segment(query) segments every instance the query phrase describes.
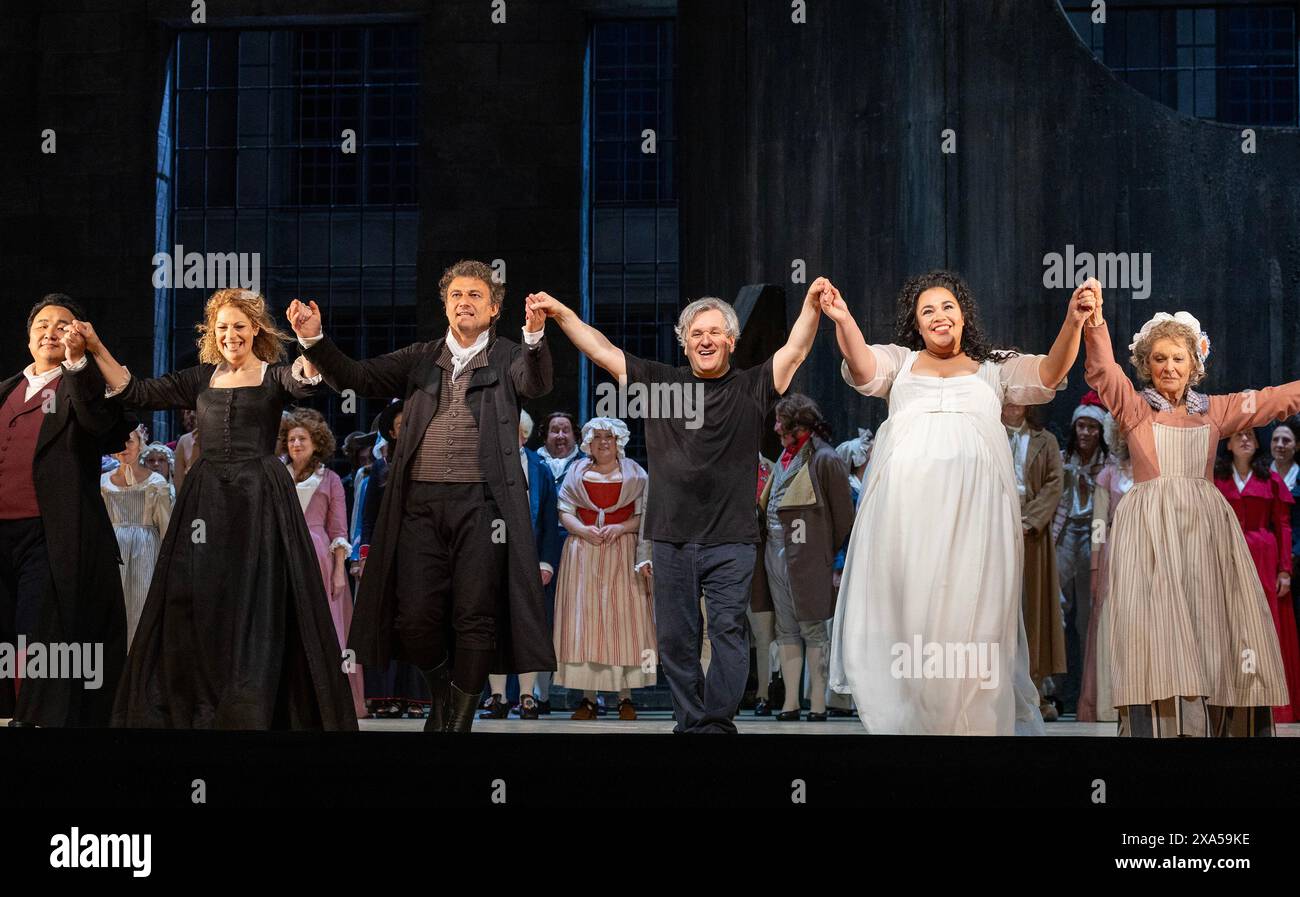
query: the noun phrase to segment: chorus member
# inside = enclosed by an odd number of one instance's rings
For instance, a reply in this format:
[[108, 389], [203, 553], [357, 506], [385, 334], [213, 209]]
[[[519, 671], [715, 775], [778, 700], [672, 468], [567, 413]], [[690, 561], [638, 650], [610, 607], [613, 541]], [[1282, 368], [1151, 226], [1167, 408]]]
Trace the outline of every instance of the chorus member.
[[[1034, 732], [1043, 727], [1031, 681], [1020, 603], [1023, 566], [1023, 523], [1010, 448], [1001, 415], [1004, 404], [1043, 404], [1054, 398], [1077, 354], [1079, 329], [1088, 312], [1077, 294], [1049, 355], [1023, 355], [993, 348], [981, 327], [973, 295], [962, 277], [948, 271], [933, 271], [907, 280], [896, 301], [896, 344], [868, 345], [838, 291], [823, 301], [826, 312], [835, 322], [844, 379], [860, 393], [889, 399], [889, 415], [879, 434], [857, 511], [836, 610], [831, 672], [832, 688], [852, 691], [864, 727], [872, 734], [1012, 735], [1020, 722]], [[936, 649], [972, 660], [958, 667], [923, 663]]]
[[[773, 669], [772, 648], [775, 636], [775, 613], [772, 606], [770, 593], [765, 576], [753, 575], [751, 583], [751, 593], [747, 616], [755, 657], [756, 686], [753, 713], [754, 717], [768, 717], [772, 715], [769, 700]], [[761, 500], [775, 464], [760, 453], [758, 457], [756, 500]], [[758, 571], [762, 561], [761, 555], [756, 562], [755, 575]]]
[[1270, 470], [1270, 453], [1263, 451], [1253, 428], [1246, 428], [1227, 437], [1219, 450], [1214, 469], [1215, 484], [1235, 513], [1256, 568], [1274, 622], [1291, 704], [1273, 707], [1274, 723], [1296, 723], [1300, 702], [1300, 655], [1291, 592], [1291, 509], [1295, 501], [1282, 478]]
[[142, 447], [148, 436], [142, 425], [131, 432], [123, 451], [115, 455], [120, 466], [101, 477], [100, 490], [116, 535], [121, 562], [120, 569], [127, 622], [127, 642], [128, 650], [134, 637], [151, 583], [163, 537], [167, 530], [173, 503], [170, 485], [162, 475], [141, 463]]
[[548, 394], [552, 381], [551, 358], [544, 336], [544, 317], [527, 309], [522, 346], [495, 333], [506, 289], [490, 266], [466, 259], [447, 268], [439, 282], [439, 299], [449, 325], [444, 337], [361, 362], [349, 358], [321, 332], [321, 315], [315, 304], [291, 306], [290, 318], [309, 359], [321, 370], [330, 386], [374, 397], [403, 396], [402, 436], [393, 457], [372, 545], [376, 550], [362, 577], [350, 644], [361, 663], [384, 666], [393, 655], [415, 664], [426, 678], [434, 700], [425, 731], [469, 732], [489, 672], [525, 672], [554, 669], [554, 653], [546, 622], [535, 540], [531, 536], [527, 491], [517, 457], [519, 401]]
[[[139, 728], [356, 730], [356, 720], [312, 542], [291, 477], [275, 453], [283, 409], [314, 391], [296, 380], [285, 358], [284, 340], [262, 295], [242, 289], [222, 289], [209, 297], [198, 333], [199, 365], [156, 378], [137, 378], [118, 363], [87, 321], [77, 325], [108, 385], [124, 406], [140, 410], [194, 409], [205, 438], [203, 454], [184, 479], [163, 544], [114, 709], [114, 725]], [[316, 373], [300, 361], [294, 363], [310, 379]]]
[[1300, 418], [1293, 416], [1275, 426], [1270, 439], [1270, 446], [1273, 459], [1271, 470], [1281, 476], [1285, 485], [1295, 501], [1291, 506], [1291, 514], [1293, 570], [1295, 557], [1300, 556], [1300, 465], [1296, 461], [1297, 440], [1300, 439]]
[[[817, 300], [828, 281], [819, 277], [811, 286], [785, 345], [761, 365], [740, 371], [731, 362], [740, 331], [737, 312], [723, 300], [707, 296], [685, 306], [674, 329], [688, 364], [675, 367], [629, 355], [551, 296], [537, 294], [531, 306], [554, 318], [579, 350], [623, 385], [682, 397], [675, 409], [671, 401], [644, 422], [652, 490], [646, 507], [645, 537], [653, 543], [654, 598], [660, 660], [671, 689], [677, 733], [736, 733], [732, 719], [745, 690], [749, 666], [749, 649], [745, 623], [760, 530], [754, 508], [756, 459], [767, 416], [811, 349], [820, 313]], [[701, 661], [702, 633], [701, 595], [704, 599], [710, 657], [706, 674]]]
[[1045, 677], [1066, 673], [1066, 642], [1059, 599], [1060, 591], [1056, 552], [1053, 546], [1051, 524], [1060, 502], [1063, 489], [1062, 459], [1056, 438], [1041, 425], [1029, 406], [1011, 402], [1002, 407], [1002, 420], [1007, 432], [1020, 504], [1020, 514], [1024, 545], [1022, 608], [1025, 623], [1030, 677], [1040, 696], [1039, 709], [1045, 722], [1058, 719], [1056, 707], [1040, 697]]
[[[539, 454], [525, 447], [533, 431], [533, 421], [526, 411], [521, 411], [519, 429], [520, 458], [522, 470], [528, 486], [530, 517], [539, 560], [539, 573], [546, 592], [548, 625], [554, 626], [554, 593], [550, 587], [560, 560], [561, 540], [558, 533], [557, 489], [549, 467]], [[554, 670], [521, 673], [518, 678], [519, 691], [518, 716], [522, 719], [537, 719], [540, 711], [540, 702], [544, 700], [549, 704], [549, 690]], [[508, 676], [502, 674], [489, 675], [490, 696], [484, 704], [480, 719], [508, 717], [511, 708], [504, 699]]]
[[646, 586], [651, 547], [640, 538], [647, 491], [647, 473], [623, 453], [630, 434], [623, 420], [596, 417], [582, 427], [580, 449], [586, 455], [571, 467], [561, 488], [557, 506], [562, 523], [571, 535], [564, 547], [556, 593], [554, 637], [557, 661], [554, 684], [584, 694], [572, 720], [595, 720], [597, 692], [613, 692], [619, 695], [618, 715], [624, 721], [638, 718], [630, 690], [656, 684], [654, 604]]
[[[14, 646], [16, 654], [21, 643], [103, 645], [102, 660], [88, 682], [67, 677], [0, 678], [0, 715], [12, 726], [107, 726], [117, 682], [126, 657], [126, 623], [116, 541], [109, 517], [97, 490], [103, 454], [120, 450], [134, 424], [125, 422], [118, 409], [104, 402], [104, 382], [96, 366], [86, 359], [84, 339], [71, 327], [82, 312], [68, 295], [53, 292], [36, 303], [26, 317], [26, 334], [32, 363], [0, 383], [0, 578], [0, 643]], [[25, 650], [15, 660], [25, 665]]]
[[1093, 496], [1096, 478], [1108, 460], [1108, 452], [1102, 436], [1102, 424], [1106, 411], [1095, 392], [1091, 391], [1084, 395], [1072, 415], [1071, 428], [1062, 457], [1064, 464], [1064, 484], [1052, 531], [1055, 540], [1065, 623], [1067, 650], [1067, 669], [1063, 677], [1056, 677], [1057, 693], [1067, 713], [1075, 712], [1081, 685], [1081, 673], [1086, 652], [1086, 638], [1089, 627]]
[[1111, 653], [1111, 616], [1104, 610], [1108, 592], [1110, 547], [1109, 534], [1113, 526], [1115, 510], [1133, 485], [1133, 470], [1127, 442], [1113, 415], [1108, 413], [1103, 428], [1105, 441], [1109, 449], [1110, 459], [1097, 478], [1093, 504], [1093, 537], [1090, 591], [1092, 602], [1083, 672], [1083, 680], [1076, 717], [1079, 722], [1117, 722], [1118, 716], [1111, 695], [1110, 657]]
[[181, 412], [185, 431], [177, 440], [175, 446], [175, 466], [173, 481], [176, 491], [180, 490], [187, 474], [197, 461], [200, 453], [199, 436], [197, 425], [197, 417], [194, 409], [186, 409]]
[[1192, 388], [1204, 378], [1209, 342], [1189, 313], [1158, 313], [1135, 334], [1128, 349], [1142, 389], [1135, 388], [1113, 357], [1108, 328], [1101, 313], [1101, 286], [1092, 278], [1086, 284], [1095, 297], [1096, 317], [1085, 329], [1087, 378], [1115, 417], [1128, 439], [1135, 484], [1117, 509], [1111, 533], [1109, 585], [1105, 611], [1111, 618], [1112, 699], [1118, 710], [1120, 735], [1151, 737], [1272, 735], [1272, 707], [1290, 703], [1278, 639], [1250, 551], [1230, 506], [1211, 481], [1216, 446], [1221, 437], [1300, 411], [1300, 381], [1247, 393], [1205, 395]]
[[[298, 500], [308, 527], [340, 651], [345, 651], [351, 623], [353, 603], [347, 572], [347, 557], [351, 548], [346, 536], [346, 502], [341, 478], [325, 464], [334, 455], [335, 439], [323, 416], [313, 409], [297, 408], [281, 424], [279, 450], [294, 481]], [[359, 718], [367, 716], [363, 691], [363, 671], [359, 665], [350, 662], [348, 676], [354, 710]]]
[[801, 718], [800, 681], [806, 660], [810, 703], [809, 722], [828, 719], [825, 700], [828, 659], [827, 620], [834, 616], [836, 592], [832, 588], [835, 558], [854, 522], [848, 469], [828, 443], [830, 431], [815, 402], [803, 394], [790, 393], [777, 402], [775, 428], [783, 447], [759, 504], [764, 526], [761, 566], [754, 573], [766, 579], [775, 613], [775, 629], [785, 690], [784, 706], [775, 718], [779, 721], [797, 721]]

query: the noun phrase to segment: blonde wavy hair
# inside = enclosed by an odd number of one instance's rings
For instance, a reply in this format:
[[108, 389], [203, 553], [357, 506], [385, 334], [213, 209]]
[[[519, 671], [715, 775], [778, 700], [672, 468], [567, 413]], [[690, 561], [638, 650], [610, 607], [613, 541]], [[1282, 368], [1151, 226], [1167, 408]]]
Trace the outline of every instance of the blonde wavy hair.
[[1205, 367], [1198, 354], [1198, 334], [1193, 333], [1190, 328], [1177, 321], [1165, 320], [1155, 324], [1145, 336], [1134, 345], [1130, 360], [1140, 381], [1149, 385], [1152, 381], [1149, 365], [1149, 357], [1155, 343], [1162, 339], [1171, 339], [1181, 342], [1187, 351], [1192, 362], [1192, 369], [1189, 375], [1188, 384], [1189, 388], [1200, 383], [1206, 375]]
[[196, 342], [200, 362], [207, 364], [220, 364], [224, 359], [219, 346], [215, 330], [217, 316], [222, 307], [233, 306], [244, 314], [259, 331], [253, 340], [252, 352], [260, 360], [270, 363], [286, 360], [287, 354], [285, 344], [290, 338], [287, 333], [279, 329], [265, 299], [261, 294], [242, 289], [220, 289], [212, 294], [205, 306], [204, 321], [195, 326], [199, 336]]

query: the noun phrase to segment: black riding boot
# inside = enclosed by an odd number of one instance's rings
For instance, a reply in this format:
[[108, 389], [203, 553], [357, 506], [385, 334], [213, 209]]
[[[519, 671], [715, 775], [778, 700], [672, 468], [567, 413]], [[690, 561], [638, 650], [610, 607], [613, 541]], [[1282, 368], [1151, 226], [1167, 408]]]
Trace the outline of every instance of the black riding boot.
[[473, 692], [463, 692], [453, 683], [448, 684], [450, 696], [447, 707], [447, 722], [444, 731], [454, 733], [469, 733], [478, 705], [479, 691]]
[[420, 670], [431, 692], [431, 708], [424, 727], [424, 732], [440, 732], [445, 731], [448, 714], [448, 706], [450, 682], [450, 659], [445, 660], [435, 668]]

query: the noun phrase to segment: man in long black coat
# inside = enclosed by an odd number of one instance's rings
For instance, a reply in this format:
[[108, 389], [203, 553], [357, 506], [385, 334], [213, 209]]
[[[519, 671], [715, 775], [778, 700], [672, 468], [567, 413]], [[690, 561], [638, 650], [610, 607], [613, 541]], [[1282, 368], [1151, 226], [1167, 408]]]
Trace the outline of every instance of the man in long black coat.
[[88, 363], [81, 338], [67, 331], [79, 311], [64, 294], [50, 294], [35, 305], [27, 319], [32, 365], [0, 383], [0, 653], [0, 718], [12, 718], [11, 726], [106, 726], [126, 653], [126, 625], [117, 542], [99, 491], [101, 455], [122, 449], [132, 425], [114, 404], [104, 401], [104, 383], [96, 365]]
[[488, 672], [525, 672], [555, 669], [552, 635], [546, 621], [538, 558], [531, 528], [528, 491], [518, 453], [519, 400], [547, 395], [552, 385], [551, 357], [544, 336], [544, 318], [529, 311], [521, 345], [494, 334], [505, 291], [486, 264], [464, 260], [448, 268], [438, 284], [449, 324], [445, 337], [362, 362], [350, 359], [322, 333], [317, 304], [292, 303], [287, 315], [308, 357], [332, 388], [374, 397], [404, 397], [403, 422], [359, 592], [349, 642], [360, 663], [382, 668], [393, 655], [420, 667], [434, 697], [426, 731], [468, 732]]

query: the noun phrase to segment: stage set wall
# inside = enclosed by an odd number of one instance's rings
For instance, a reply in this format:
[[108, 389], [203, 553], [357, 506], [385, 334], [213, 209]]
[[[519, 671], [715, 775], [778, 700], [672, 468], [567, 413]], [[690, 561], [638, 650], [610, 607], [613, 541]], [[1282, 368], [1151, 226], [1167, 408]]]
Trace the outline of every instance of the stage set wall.
[[[808, 0], [806, 24], [793, 24], [791, 3], [778, 0], [693, 0], [679, 5], [683, 151], [683, 290], [727, 295], [744, 282], [784, 284], [787, 322], [793, 322], [807, 286], [790, 282], [793, 260], [805, 260], [809, 282], [819, 273], [834, 279], [870, 342], [893, 342], [895, 297], [907, 276], [943, 266], [964, 273], [974, 290], [985, 328], [996, 343], [1047, 353], [1062, 324], [1070, 290], [1043, 287], [1045, 253], [1090, 252], [1151, 253], [1151, 294], [1140, 301], [1124, 288], [1106, 291], [1106, 311], [1121, 359], [1132, 334], [1156, 311], [1188, 310], [1198, 317], [1214, 342], [1205, 389], [1220, 391], [1277, 384], [1300, 376], [1300, 132], [1256, 127], [1257, 153], [1244, 154], [1242, 127], [1188, 118], [1129, 88], [1090, 55], [1054, 0]], [[886, 403], [857, 395], [841, 380], [832, 324], [824, 320], [814, 349], [792, 386], [819, 400], [838, 438], [848, 438], [859, 425], [879, 426]], [[1085, 387], [1081, 362], [1048, 412], [1053, 428], [1063, 432]], [[955, 131], [956, 153], [942, 153], [943, 130]]]
[[[808, 0], [806, 24], [793, 24], [787, 0], [691, 0], [678, 4], [683, 300], [710, 293], [732, 298], [746, 283], [782, 284], [789, 323], [807, 286], [790, 282], [794, 259], [835, 279], [871, 341], [891, 341], [894, 297], [907, 275], [945, 265], [968, 276], [995, 342], [1046, 352], [1064, 315], [1068, 291], [1043, 287], [1043, 255], [1066, 250], [1152, 254], [1151, 296], [1138, 301], [1122, 288], [1107, 293], [1107, 314], [1120, 345], [1156, 309], [1196, 313], [1214, 341], [1207, 388], [1221, 391], [1296, 378], [1300, 241], [1300, 133], [1256, 127], [1257, 153], [1241, 153], [1242, 128], [1184, 117], [1128, 88], [1091, 57], [1053, 0]], [[76, 297], [133, 370], [152, 368], [156, 132], [167, 53], [191, 6], [177, 0], [54, 0], [0, 5], [0, 193], [0, 306], [14, 326], [0, 348], [6, 371], [28, 361], [21, 330], [25, 311], [40, 294], [59, 289]], [[443, 266], [460, 256], [507, 259], [510, 281], [503, 333], [520, 325], [522, 294], [541, 288], [578, 303], [580, 268], [582, 60], [591, 16], [637, 12], [637, 3], [511, 1], [508, 25], [489, 25], [485, 0], [224, 1], [208, 3], [209, 27], [409, 20], [421, 28], [419, 288], [423, 337], [440, 331], [441, 311], [430, 299]], [[820, 400], [838, 436], [883, 419], [885, 403], [857, 396], [842, 382], [832, 330], [825, 326], [794, 386]], [[577, 405], [577, 353], [556, 336], [556, 392], [529, 407], [535, 413]], [[1049, 413], [1061, 427], [1084, 388], [1081, 366]], [[40, 154], [40, 131], [57, 129], [58, 153]], [[774, 350], [781, 328], [745, 331]], [[956, 153], [943, 154], [941, 133], [955, 132]]]

